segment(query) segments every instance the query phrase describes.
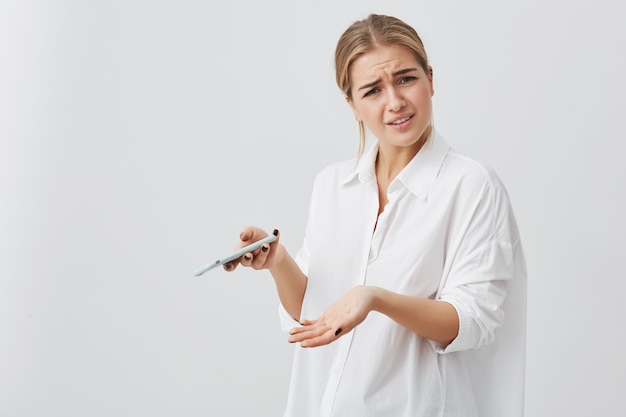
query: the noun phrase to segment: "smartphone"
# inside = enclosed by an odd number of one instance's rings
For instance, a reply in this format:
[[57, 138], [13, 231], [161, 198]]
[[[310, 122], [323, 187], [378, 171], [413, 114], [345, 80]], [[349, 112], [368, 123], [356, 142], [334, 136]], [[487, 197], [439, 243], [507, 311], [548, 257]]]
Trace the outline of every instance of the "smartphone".
[[273, 242], [277, 237], [273, 234], [256, 242], [246, 246], [230, 254], [220, 258], [215, 261], [205, 265], [197, 269], [194, 273], [195, 276], [199, 276], [203, 274], [209, 270], [219, 265], [222, 265], [238, 258], [242, 256], [246, 253], [256, 250], [264, 244]]

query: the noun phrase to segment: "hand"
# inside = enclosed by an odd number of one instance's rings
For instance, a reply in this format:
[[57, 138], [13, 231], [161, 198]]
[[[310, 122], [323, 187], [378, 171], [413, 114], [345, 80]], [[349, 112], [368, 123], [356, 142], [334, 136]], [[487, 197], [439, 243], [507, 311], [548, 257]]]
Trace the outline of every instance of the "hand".
[[[239, 264], [247, 267], [251, 267], [256, 270], [267, 269], [271, 267], [276, 257], [275, 252], [278, 247], [279, 237], [279, 231], [275, 229], [273, 233], [278, 237], [275, 241], [270, 244], [264, 244], [259, 248], [251, 252], [245, 254], [239, 258], [223, 265], [223, 268], [227, 271], [234, 271]], [[240, 236], [240, 242], [235, 248], [235, 250], [253, 243], [268, 236], [268, 233], [261, 229], [253, 226], [248, 226], [241, 231]]]
[[305, 320], [302, 322], [303, 326], [292, 329], [290, 332], [289, 342], [293, 343], [300, 342], [302, 347], [315, 347], [325, 345], [331, 343], [340, 337], [348, 333], [365, 320], [367, 316], [372, 309], [373, 298], [373, 294], [370, 287], [364, 286], [358, 286], [353, 288], [345, 294], [334, 303], [316, 320]]

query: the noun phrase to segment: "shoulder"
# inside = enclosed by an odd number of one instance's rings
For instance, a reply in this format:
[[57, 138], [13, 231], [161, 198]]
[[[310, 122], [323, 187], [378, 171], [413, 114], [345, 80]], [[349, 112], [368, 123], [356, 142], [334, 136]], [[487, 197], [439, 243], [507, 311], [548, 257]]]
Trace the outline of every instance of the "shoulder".
[[458, 214], [471, 212], [475, 219], [485, 226], [490, 225], [492, 229], [503, 236], [502, 240], [513, 241], [517, 239], [514, 235], [516, 227], [510, 199], [506, 188], [499, 176], [490, 164], [450, 147], [447, 155], [431, 193], [433, 200], [450, 205], [450, 209]]
[[475, 219], [481, 222], [485, 225], [489, 225], [500, 242], [519, 242], [519, 236], [515, 217], [507, 189], [494, 169], [486, 163], [450, 148], [446, 165], [442, 171], [443, 182], [447, 184], [444, 188], [452, 189], [452, 196], [463, 211], [471, 212]]
[[451, 147], [449, 151], [446, 165], [448, 170], [450, 170], [452, 174], [463, 176], [468, 176], [477, 180], [490, 182], [497, 178], [497, 175], [491, 166], [483, 161], [461, 152], [453, 147]]
[[492, 166], [476, 158], [467, 155], [459, 151], [454, 148], [450, 148], [447, 159], [442, 169], [442, 176], [448, 179], [461, 184], [465, 187], [477, 189], [482, 189], [486, 191], [506, 194], [506, 189], [500, 178]]

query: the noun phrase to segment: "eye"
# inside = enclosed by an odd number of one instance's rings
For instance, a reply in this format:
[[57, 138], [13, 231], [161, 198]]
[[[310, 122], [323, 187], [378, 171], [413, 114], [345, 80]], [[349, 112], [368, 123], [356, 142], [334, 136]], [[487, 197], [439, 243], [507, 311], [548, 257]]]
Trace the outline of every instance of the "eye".
[[370, 97], [376, 95], [381, 90], [377, 87], [374, 88], [366, 92], [363, 97]]
[[400, 84], [406, 84], [411, 82], [417, 80], [417, 77], [411, 76], [407, 76], [399, 79], [398, 82]]

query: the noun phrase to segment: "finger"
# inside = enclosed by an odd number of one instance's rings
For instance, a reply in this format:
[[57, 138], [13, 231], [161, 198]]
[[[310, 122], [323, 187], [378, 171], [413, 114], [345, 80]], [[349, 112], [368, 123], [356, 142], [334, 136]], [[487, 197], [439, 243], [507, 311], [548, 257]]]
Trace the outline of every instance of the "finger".
[[237, 260], [236, 260], [223, 264], [223, 269], [228, 272], [230, 272], [234, 271], [239, 264], [240, 262]]
[[301, 346], [306, 348], [315, 347], [321, 346], [329, 344], [333, 342], [342, 336], [350, 332], [352, 330], [340, 327], [330, 327], [327, 331], [320, 335], [303, 341], [301, 342]]
[[319, 329], [315, 329], [317, 330], [308, 331], [292, 335], [287, 339], [291, 343], [303, 343], [310, 340], [318, 338], [327, 333]]
[[329, 344], [338, 339], [338, 336], [335, 336], [333, 331], [331, 329], [318, 336], [304, 340], [300, 343], [303, 348], [309, 348], [323, 346]]
[[325, 345], [332, 342], [345, 334], [349, 333], [350, 329], [345, 327], [333, 326], [325, 324], [314, 324], [308, 325], [305, 323], [316, 323], [304, 320], [302, 327], [291, 328], [289, 342], [295, 343], [297, 342], [301, 343], [302, 347], [315, 347]]
[[[252, 226], [243, 229], [240, 236], [242, 243], [241, 247], [257, 241], [261, 239], [265, 238], [270, 235], [262, 229]], [[271, 247], [275, 247], [279, 242], [280, 238], [280, 234], [278, 229], [274, 229], [272, 233], [276, 238], [272, 243], [268, 244]], [[253, 256], [257, 256], [261, 250], [261, 248], [253, 250]]]
[[253, 258], [252, 254], [249, 252], [239, 258], [239, 260], [240, 264], [247, 267], [251, 266], [251, 265]]
[[310, 330], [311, 326], [317, 322], [317, 320], [303, 320], [300, 322], [301, 326], [293, 327], [295, 328], [290, 329], [290, 334], [294, 334], [304, 332], [302, 331]]
[[276, 240], [275, 241], [270, 244], [272, 245], [277, 245], [280, 239], [280, 233], [278, 229], [274, 229], [272, 233], [272, 234], [276, 236]]
[[268, 261], [272, 261], [271, 260], [275, 251], [273, 249], [278, 245], [279, 239], [279, 233], [278, 229], [274, 229], [272, 233], [276, 238], [273, 242], [266, 244], [262, 245], [260, 248], [253, 252], [254, 258], [252, 265], [254, 269], [262, 269], [266, 267]]
[[242, 242], [246, 242], [251, 239], [254, 234], [254, 227], [252, 226], [245, 226], [241, 231], [239, 237]]
[[323, 327], [318, 325], [319, 326], [307, 326], [303, 328], [298, 328], [298, 331], [293, 331], [291, 335], [288, 340], [292, 343], [296, 343], [315, 338], [322, 336], [330, 330], [330, 328], [326, 326]]
[[261, 239], [268, 235], [260, 228], [253, 226], [246, 226], [241, 230], [240, 237], [241, 241], [247, 244]]
[[254, 257], [253, 264], [254, 267], [259, 268], [263, 267], [270, 253], [270, 246], [269, 244], [265, 244], [263, 245], [262, 245], [258, 252]]
[[311, 331], [311, 327], [305, 326], [301, 326], [303, 327], [297, 327], [290, 330], [290, 335], [296, 335], [309, 331]]

